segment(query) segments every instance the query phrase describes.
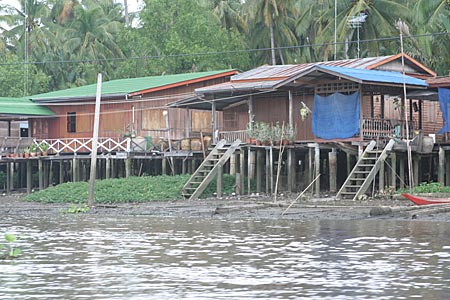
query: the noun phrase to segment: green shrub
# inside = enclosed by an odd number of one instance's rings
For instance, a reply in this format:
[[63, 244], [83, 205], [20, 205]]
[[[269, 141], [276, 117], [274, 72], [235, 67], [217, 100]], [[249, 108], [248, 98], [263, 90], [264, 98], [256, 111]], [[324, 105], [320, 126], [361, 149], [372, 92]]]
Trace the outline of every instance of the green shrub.
[[[413, 189], [413, 193], [450, 193], [450, 186], [444, 186], [440, 183], [435, 182], [432, 182], [428, 183], [422, 183], [418, 186]], [[409, 189], [400, 189], [396, 191], [399, 193], [410, 193]]]

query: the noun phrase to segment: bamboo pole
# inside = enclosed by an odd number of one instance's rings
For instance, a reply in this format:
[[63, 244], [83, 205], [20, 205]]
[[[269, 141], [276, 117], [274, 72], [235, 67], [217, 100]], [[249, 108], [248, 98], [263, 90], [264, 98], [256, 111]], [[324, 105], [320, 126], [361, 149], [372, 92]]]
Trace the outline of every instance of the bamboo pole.
[[309, 189], [320, 176], [321, 175], [320, 172], [312, 182], [311, 180], [311, 183], [299, 194], [295, 200], [291, 202], [289, 206], [287, 207], [285, 211], [283, 211], [281, 215], [284, 215], [297, 200]]

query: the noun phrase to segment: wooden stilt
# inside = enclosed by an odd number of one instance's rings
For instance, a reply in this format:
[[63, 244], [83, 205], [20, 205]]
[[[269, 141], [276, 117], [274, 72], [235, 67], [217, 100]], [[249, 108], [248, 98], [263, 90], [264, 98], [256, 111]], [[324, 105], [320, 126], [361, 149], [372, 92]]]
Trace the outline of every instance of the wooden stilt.
[[108, 179], [111, 177], [111, 158], [109, 153], [105, 160], [105, 178]]
[[43, 181], [43, 187], [44, 189], [48, 187], [50, 178], [49, 162], [44, 160], [42, 161], [43, 167], [43, 174], [44, 172]]
[[10, 162], [9, 161], [6, 165], [6, 193], [9, 194], [11, 193], [12, 187], [11, 183], [12, 181], [12, 176], [11, 167], [12, 163]]
[[271, 160], [270, 159], [270, 153], [269, 149], [267, 149], [265, 150], [266, 164], [266, 174], [265, 178], [266, 190], [266, 194], [269, 194], [270, 192], [270, 179], [269, 175], [271, 171], [270, 164]]
[[220, 198], [223, 196], [223, 167], [219, 165], [218, 166], [218, 172], [216, 178], [216, 183], [217, 191], [216, 189], [217, 195], [217, 197]]
[[442, 184], [443, 185], [445, 185], [445, 151], [443, 147], [439, 147], [438, 158], [439, 163], [438, 164], [438, 182]]
[[415, 159], [413, 159], [413, 176], [414, 186], [418, 186], [419, 180], [419, 175], [420, 170], [419, 165], [421, 161], [421, 156], [416, 154]]
[[236, 173], [235, 174], [236, 178], [235, 187], [235, 192], [240, 195], [241, 193], [241, 182], [240, 165], [240, 154], [235, 154], [236, 159], [235, 160], [235, 169]]
[[352, 170], [352, 155], [350, 153], [346, 153], [346, 165], [347, 177], [349, 176]]
[[[315, 177], [318, 177], [320, 174], [320, 150], [319, 145], [316, 144], [316, 145], [314, 149], [314, 161]], [[318, 197], [319, 197], [320, 193], [320, 178], [318, 178], [315, 183], [315, 196]]]
[[335, 193], [337, 190], [337, 153], [335, 148], [333, 148], [331, 152], [328, 153], [329, 159], [329, 168], [330, 172], [329, 176], [330, 184], [330, 191], [331, 193]]
[[257, 193], [261, 193], [262, 191], [262, 176], [264, 164], [264, 152], [260, 150], [256, 150], [256, 191]]
[[59, 161], [59, 184], [65, 183], [64, 182], [64, 160], [62, 159], [60, 160]]
[[127, 178], [131, 176], [132, 172], [132, 160], [131, 156], [128, 156], [125, 161], [125, 177]]
[[241, 195], [245, 194], [245, 172], [245, 165], [246, 167], [245, 160], [245, 151], [244, 147], [241, 147], [240, 152], [240, 174], [241, 174], [240, 178], [241, 180], [240, 185], [241, 189], [240, 193]]
[[313, 150], [314, 149], [310, 148], [308, 150], [308, 167], [307, 182], [311, 182], [313, 179], [313, 174], [314, 170], [313, 165], [314, 165], [313, 161], [314, 153], [313, 155]]
[[269, 148], [269, 153], [270, 167], [269, 165], [270, 172], [268, 173], [270, 180], [270, 194], [273, 194], [274, 192], [274, 169], [273, 152], [273, 148], [271, 145]]
[[391, 180], [390, 187], [394, 189], [395, 190], [397, 186], [396, 184], [397, 178], [397, 171], [396, 173], [397, 167], [397, 156], [395, 152], [393, 152], [390, 154], [391, 160], [391, 167], [390, 171], [391, 175]]
[[78, 166], [79, 161], [75, 156], [72, 161], [72, 181], [75, 182], [79, 181], [78, 171], [79, 167]]
[[43, 163], [41, 158], [39, 158], [38, 161], [38, 169], [39, 185], [39, 190], [43, 190], [44, 186], [43, 185], [43, 174], [44, 176], [43, 167]]
[[405, 160], [404, 156], [401, 156], [399, 159], [399, 170], [400, 184], [400, 188], [405, 188]]
[[230, 158], [230, 175], [235, 175], [237, 171], [236, 165], [237, 163], [237, 158], [238, 154], [233, 154]]
[[384, 192], [385, 184], [385, 164], [383, 161], [380, 165], [379, 174], [378, 172], [379, 180], [379, 191], [380, 193]]
[[446, 168], [445, 180], [445, 184], [446, 186], [450, 186], [450, 159], [448, 155], [447, 156], [447, 157], [445, 161], [446, 166], [445, 170]]
[[27, 194], [31, 194], [33, 188], [32, 183], [32, 162], [29, 158], [26, 162], [26, 180]]
[[252, 192], [251, 191], [251, 180], [255, 178], [256, 164], [256, 151], [252, 151], [250, 145], [248, 148], [248, 168], [247, 187], [248, 193]]
[[186, 174], [187, 172], [187, 159], [183, 159], [182, 162], [182, 171], [181, 169], [182, 174]]
[[294, 192], [295, 190], [296, 184], [296, 170], [295, 157], [295, 153], [294, 149], [288, 149], [287, 152], [287, 177], [288, 191], [290, 192]]

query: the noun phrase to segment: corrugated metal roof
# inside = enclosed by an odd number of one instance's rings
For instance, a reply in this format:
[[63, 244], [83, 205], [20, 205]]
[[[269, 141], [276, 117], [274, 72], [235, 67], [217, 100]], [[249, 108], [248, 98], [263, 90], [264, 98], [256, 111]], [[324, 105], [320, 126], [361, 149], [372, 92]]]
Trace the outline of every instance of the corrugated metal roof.
[[322, 65], [318, 65], [318, 69], [329, 71], [335, 74], [344, 76], [350, 79], [356, 79], [365, 82], [387, 83], [394, 84], [401, 84], [412, 85], [416, 86], [427, 87], [428, 85], [425, 81], [420, 79], [405, 75], [404, 77], [402, 73], [397, 72], [385, 71], [373, 70], [359, 69], [343, 67], [330, 66]]
[[449, 87], [450, 85], [450, 77], [439, 77], [441, 78], [437, 78], [427, 79], [426, 81], [430, 86], [431, 87]]
[[[180, 74], [134, 78], [112, 80], [103, 82], [102, 85], [102, 96], [124, 96], [134, 92], [176, 84], [216, 75], [223, 73], [229, 72], [234, 70], [221, 70], [219, 71], [200, 72]], [[97, 83], [84, 86], [62, 90], [31, 96], [30, 99], [37, 101], [42, 100], [56, 100], [76, 98], [92, 98], [96, 96]]]
[[344, 67], [362, 69], [366, 69], [373, 65], [389, 59], [394, 56], [386, 56], [367, 58], [352, 59], [311, 63], [306, 63], [294, 65], [266, 65], [232, 76], [232, 81], [253, 80], [265, 80], [278, 78], [280, 79], [284, 79], [305, 71], [315, 65], [323, 65]]
[[239, 82], [228, 82], [207, 87], [200, 88], [195, 90], [196, 93], [202, 94], [203, 92], [214, 93], [219, 93], [224, 91], [229, 92], [229, 91], [233, 92], [233, 91], [237, 92], [241, 91], [258, 90], [264, 90], [271, 89], [283, 80], [263, 80], [265, 81], [247, 82], [249, 81]]
[[22, 98], [4, 97], [0, 97], [0, 115], [17, 115], [22, 116], [20, 115], [29, 116], [52, 116], [55, 114], [51, 110], [45, 107], [38, 104], [34, 103], [28, 99]]

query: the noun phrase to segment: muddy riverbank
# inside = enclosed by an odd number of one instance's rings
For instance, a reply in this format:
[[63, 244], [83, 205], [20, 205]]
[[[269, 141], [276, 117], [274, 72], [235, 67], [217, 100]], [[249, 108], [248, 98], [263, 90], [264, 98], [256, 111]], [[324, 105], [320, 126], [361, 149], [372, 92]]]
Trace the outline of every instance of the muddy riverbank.
[[[389, 199], [367, 199], [362, 201], [336, 200], [331, 197], [311, 199], [305, 198], [295, 201], [296, 195], [290, 195], [278, 196], [276, 203], [272, 197], [261, 195], [251, 195], [242, 197], [238, 196], [206, 199], [191, 201], [156, 201], [144, 203], [125, 203], [106, 205], [99, 205], [89, 209], [88, 214], [95, 214], [109, 216], [130, 215], [168, 217], [193, 217], [239, 219], [249, 218], [264, 219], [309, 220], [315, 219], [324, 220], [382, 219], [421, 220], [428, 220], [450, 222], [450, 209], [427, 208], [415, 206], [407, 200], [399, 198]], [[72, 204], [52, 204], [29, 202], [23, 200], [22, 194], [0, 196], [0, 215], [16, 214], [25, 215], [51, 215], [64, 213]]]

